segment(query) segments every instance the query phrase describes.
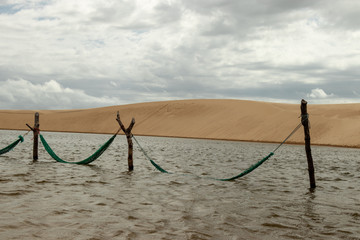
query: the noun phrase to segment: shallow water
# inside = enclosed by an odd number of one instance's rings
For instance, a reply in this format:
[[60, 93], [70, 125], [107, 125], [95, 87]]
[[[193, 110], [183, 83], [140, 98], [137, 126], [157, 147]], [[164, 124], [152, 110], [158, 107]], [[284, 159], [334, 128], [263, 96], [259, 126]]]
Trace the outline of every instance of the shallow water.
[[[231, 182], [214, 181], [206, 177], [224, 178], [236, 175], [271, 152], [278, 145], [270, 144], [167, 138], [136, 137], [149, 154], [163, 169], [180, 174], [166, 174], [158, 172], [135, 146], [134, 155], [134, 172], [128, 173], [127, 168], [127, 144], [124, 136], [118, 136], [108, 150], [97, 160], [88, 166], [56, 163], [39, 145], [39, 162], [32, 163], [32, 138], [29, 134], [14, 150], [0, 157], [0, 239], [360, 239], [360, 149], [312, 147], [317, 184], [316, 190], [310, 191], [304, 146], [283, 145], [273, 157], [249, 175]], [[111, 137], [107, 135], [61, 133], [42, 133], [56, 153], [65, 160], [76, 161], [86, 158]], [[0, 149], [6, 146], [25, 132], [11, 131], [0, 131]], [[206, 178], [199, 178], [191, 175], [192, 173]]]

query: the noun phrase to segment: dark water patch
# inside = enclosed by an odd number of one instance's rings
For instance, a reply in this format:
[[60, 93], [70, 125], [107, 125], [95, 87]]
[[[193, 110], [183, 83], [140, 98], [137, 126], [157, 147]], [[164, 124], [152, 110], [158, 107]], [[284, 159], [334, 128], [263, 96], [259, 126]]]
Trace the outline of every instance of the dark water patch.
[[52, 180], [48, 180], [44, 179], [42, 180], [37, 180], [36, 179], [35, 184], [45, 184], [56, 183], [56, 181]]
[[263, 223], [262, 226], [272, 228], [288, 229], [298, 229], [294, 226], [289, 225], [282, 223], [270, 222], [268, 223]]
[[10, 178], [6, 178], [2, 177], [4, 178], [0, 178], [0, 183], [8, 183], [14, 181]]
[[12, 196], [14, 197], [24, 195], [29, 193], [33, 191], [29, 190], [26, 190], [24, 189], [22, 190], [6, 191], [0, 191], [0, 196]]

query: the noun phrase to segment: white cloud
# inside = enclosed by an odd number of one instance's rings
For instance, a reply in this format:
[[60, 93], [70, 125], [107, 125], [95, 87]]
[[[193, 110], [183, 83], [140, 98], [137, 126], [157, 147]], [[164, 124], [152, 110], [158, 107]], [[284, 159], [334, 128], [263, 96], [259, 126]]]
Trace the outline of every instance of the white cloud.
[[51, 80], [42, 84], [34, 84], [29, 81], [22, 79], [18, 80], [8, 80], [4, 82], [0, 82], [0, 96], [1, 101], [0, 106], [1, 109], [25, 108], [30, 109], [65, 109], [82, 108], [86, 106], [91, 106], [93, 107], [111, 105], [118, 105], [122, 103], [119, 99], [112, 97], [96, 97], [86, 94], [83, 90], [66, 88], [62, 86], [54, 80]]
[[316, 99], [323, 99], [327, 98], [334, 97], [334, 94], [330, 93], [332, 94], [327, 94], [323, 89], [317, 88], [316, 89], [312, 89], [310, 94], [307, 95], [308, 97]]
[[[110, 98], [126, 103], [157, 100], [207, 97], [220, 98], [274, 99], [274, 101], [291, 102], [300, 99], [316, 86], [331, 92], [338, 97], [349, 98], [352, 90], [360, 87], [358, 82], [360, 59], [360, 28], [358, 24], [359, 16], [355, 14], [359, 4], [355, 1], [334, 0], [331, 5], [322, 0], [285, 1], [281, 0], [253, 1], [223, 0], [219, 1], [201, 0], [132, 0], [110, 1], [92, 0], [84, 1], [62, 0], [45, 1], [39, 0], [17, 0], [0, 3], [0, 84], [6, 84], [7, 79], [26, 79], [28, 84], [55, 89], [59, 87], [47, 83], [52, 79], [71, 90], [75, 89], [97, 99], [89, 102], [83, 101], [82, 107], [98, 106], [103, 98], [103, 104], [111, 103]], [[3, 105], [22, 106], [11, 92], [1, 96]], [[68, 108], [68, 100], [64, 100], [64, 106], [50, 106], [55, 102], [49, 101], [46, 108]], [[321, 93], [309, 93], [317, 98], [321, 99]], [[34, 106], [24, 104], [23, 109]], [[71, 99], [73, 105], [77, 99]], [[344, 87], [337, 87], [341, 82]], [[333, 7], [339, 11], [333, 12]]]
[[116, 82], [112, 81], [110, 81], [110, 85], [114, 86], [112, 87], [117, 87], [118, 86]]

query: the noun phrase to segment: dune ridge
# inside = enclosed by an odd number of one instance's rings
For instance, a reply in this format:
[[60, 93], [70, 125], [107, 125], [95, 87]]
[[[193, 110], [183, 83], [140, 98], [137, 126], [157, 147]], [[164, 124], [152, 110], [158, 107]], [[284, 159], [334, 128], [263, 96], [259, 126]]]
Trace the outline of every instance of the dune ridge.
[[[158, 136], [227, 140], [265, 142], [281, 142], [300, 122], [300, 104], [289, 104], [236, 100], [181, 100], [132, 104], [89, 109], [61, 110], [39, 110], [40, 116], [40, 131], [50, 131], [111, 134], [116, 132], [119, 126], [115, 119], [118, 110], [124, 124], [128, 126], [133, 116], [136, 121], [133, 131], [133, 135]], [[349, 147], [360, 147], [360, 104], [344, 104], [312, 105], [308, 103], [308, 109], [311, 126], [310, 132], [312, 144], [321, 145]], [[0, 110], [0, 129], [28, 130], [24, 123], [33, 124], [35, 110]], [[303, 130], [301, 127], [287, 143], [301, 144], [304, 142]]]

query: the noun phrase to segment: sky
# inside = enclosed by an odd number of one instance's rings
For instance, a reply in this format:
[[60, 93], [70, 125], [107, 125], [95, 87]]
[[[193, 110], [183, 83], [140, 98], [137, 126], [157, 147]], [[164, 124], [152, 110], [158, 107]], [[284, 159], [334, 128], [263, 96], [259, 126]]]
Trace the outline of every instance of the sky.
[[0, 109], [67, 109], [90, 108], [146, 102], [189, 99], [234, 99], [289, 103], [300, 103], [302, 98], [313, 104], [360, 103], [360, 0], [250, 0], [80, 0], [0, 0]]

